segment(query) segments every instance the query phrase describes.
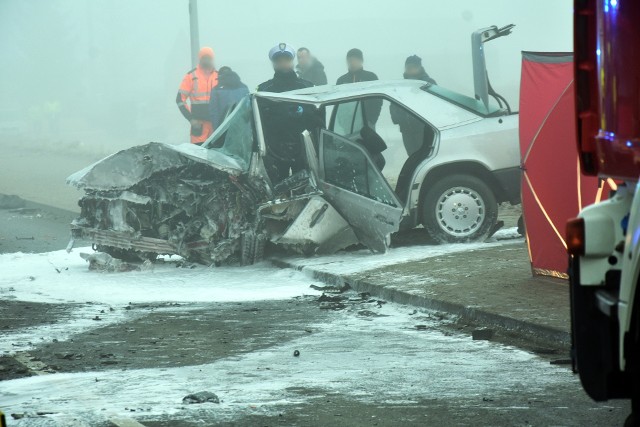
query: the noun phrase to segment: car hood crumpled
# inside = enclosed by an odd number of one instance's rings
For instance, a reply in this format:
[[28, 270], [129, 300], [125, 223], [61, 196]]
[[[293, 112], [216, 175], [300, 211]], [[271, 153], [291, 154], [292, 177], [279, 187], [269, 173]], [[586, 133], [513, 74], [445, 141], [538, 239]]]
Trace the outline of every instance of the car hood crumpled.
[[124, 190], [157, 173], [185, 166], [193, 161], [208, 165], [215, 169], [234, 175], [241, 175], [247, 167], [235, 159], [222, 153], [191, 144], [174, 145], [152, 142], [147, 144], [130, 148], [111, 155], [73, 174], [67, 178], [67, 184], [83, 189], [106, 190]]

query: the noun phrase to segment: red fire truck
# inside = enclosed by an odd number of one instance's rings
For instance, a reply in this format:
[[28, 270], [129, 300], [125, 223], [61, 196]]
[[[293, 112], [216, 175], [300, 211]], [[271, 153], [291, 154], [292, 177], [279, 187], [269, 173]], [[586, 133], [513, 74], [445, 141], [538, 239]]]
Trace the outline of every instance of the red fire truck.
[[637, 426], [640, 412], [640, 293], [636, 293], [640, 272], [640, 188], [637, 183], [640, 176], [640, 0], [575, 0], [575, 71], [578, 145], [583, 173], [616, 180], [620, 185], [609, 199], [584, 208], [577, 218], [567, 223], [567, 241], [570, 258], [570, 276], [573, 344], [572, 359], [585, 391], [596, 401], [621, 398], [632, 400], [633, 411], [626, 424]]

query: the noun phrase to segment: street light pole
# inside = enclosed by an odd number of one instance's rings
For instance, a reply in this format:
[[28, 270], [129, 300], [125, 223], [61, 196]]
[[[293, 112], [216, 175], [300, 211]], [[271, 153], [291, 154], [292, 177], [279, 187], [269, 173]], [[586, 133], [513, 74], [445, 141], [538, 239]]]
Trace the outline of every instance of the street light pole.
[[196, 67], [198, 63], [198, 53], [200, 48], [199, 35], [198, 12], [197, 4], [197, 0], [189, 0], [190, 27], [191, 54], [192, 60], [192, 66]]

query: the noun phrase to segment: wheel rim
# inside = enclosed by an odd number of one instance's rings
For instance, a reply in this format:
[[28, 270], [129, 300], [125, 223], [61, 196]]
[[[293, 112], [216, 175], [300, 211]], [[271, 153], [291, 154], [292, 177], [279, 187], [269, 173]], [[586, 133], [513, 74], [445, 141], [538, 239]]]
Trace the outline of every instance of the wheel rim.
[[440, 196], [436, 205], [436, 216], [439, 227], [448, 234], [455, 237], [467, 237], [472, 235], [480, 228], [484, 221], [486, 216], [485, 202], [478, 192], [468, 187], [455, 187], [447, 190]]

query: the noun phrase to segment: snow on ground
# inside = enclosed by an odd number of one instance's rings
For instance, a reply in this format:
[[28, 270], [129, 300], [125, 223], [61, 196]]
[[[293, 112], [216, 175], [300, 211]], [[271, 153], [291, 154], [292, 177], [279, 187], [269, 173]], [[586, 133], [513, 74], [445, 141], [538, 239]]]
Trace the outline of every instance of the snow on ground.
[[[9, 300], [72, 305], [64, 318], [52, 324], [44, 324], [20, 330], [0, 333], [0, 354], [12, 354], [55, 339], [62, 341], [82, 332], [131, 319], [138, 314], [131, 311], [117, 310], [112, 312], [108, 309], [113, 306], [125, 306], [130, 303], [176, 302], [211, 302], [281, 300], [307, 294], [314, 295], [320, 293], [310, 288], [310, 284], [322, 285], [311, 280], [302, 273], [291, 270], [276, 268], [267, 263], [248, 267], [208, 268], [200, 265], [192, 269], [178, 268], [171, 262], [155, 265], [152, 270], [117, 273], [103, 273], [89, 270], [87, 262], [80, 257], [80, 252], [91, 252], [91, 248], [83, 248], [70, 253], [63, 251], [38, 254], [17, 253], [0, 255], [0, 299]], [[98, 314], [101, 321], [92, 320]]]
[[[187, 419], [208, 410], [218, 419], [235, 419], [250, 408], [257, 413], [275, 411], [277, 406], [309, 402], [313, 393], [298, 393], [296, 389], [305, 388], [329, 395], [335, 393], [365, 402], [405, 404], [428, 399], [445, 399], [462, 403], [488, 396], [508, 396], [517, 389], [534, 395], [548, 387], [572, 381], [570, 372], [519, 350], [487, 342], [473, 341], [467, 336], [446, 336], [435, 329], [436, 323], [423, 317], [410, 316], [408, 308], [387, 303], [377, 311], [384, 317], [365, 317], [337, 311], [331, 321], [313, 326], [313, 334], [268, 348], [198, 366], [54, 374], [4, 381], [0, 390], [0, 406], [9, 413], [54, 412], [53, 419], [79, 415], [92, 426], [112, 416], [134, 416], [139, 419]], [[121, 273], [101, 273], [89, 271], [87, 263], [75, 252], [60, 251], [44, 254], [0, 254], [0, 299], [70, 304], [69, 318], [57, 324], [28, 328], [0, 336], [0, 351], [16, 339], [37, 344], [47, 339], [70, 339], [74, 334], [145, 313], [136, 309], [136, 315], [127, 310], [105, 311], [102, 323], [90, 319], [96, 311], [114, 305], [154, 302], [220, 302], [285, 299], [306, 294], [318, 294], [308, 287], [313, 283], [303, 272], [276, 268], [266, 264], [240, 268], [178, 268], [172, 263], [158, 264], [152, 270]], [[299, 260], [341, 273], [360, 271], [394, 263], [508, 244], [508, 242], [397, 248], [382, 256], [363, 251]], [[187, 394], [206, 390], [214, 392], [223, 400], [220, 405], [183, 405], [182, 398]], [[17, 426], [36, 426], [43, 418], [18, 420]], [[415, 330], [416, 323], [429, 325], [429, 330]], [[301, 352], [300, 357], [292, 357], [295, 349]]]
[[[333, 321], [313, 326], [314, 333], [293, 341], [248, 354], [226, 358], [210, 364], [164, 369], [118, 370], [38, 376], [3, 382], [0, 398], [0, 405], [9, 413], [19, 412], [50, 411], [59, 414], [52, 416], [81, 415], [90, 425], [110, 416], [136, 416], [139, 420], [169, 417], [174, 420], [185, 419], [209, 410], [218, 420], [235, 418], [251, 408], [256, 413], [276, 411], [275, 406], [302, 403], [310, 399], [307, 393], [297, 393], [295, 389], [304, 388], [328, 395], [335, 393], [364, 402], [406, 404], [428, 399], [446, 400], [463, 406], [486, 397], [508, 396], [517, 391], [533, 396], [549, 387], [574, 380], [568, 370], [553, 366], [523, 351], [486, 342], [473, 341], [467, 336], [447, 336], [435, 330], [418, 331], [415, 327], [416, 321], [433, 326], [432, 321], [411, 317], [407, 308], [387, 303], [378, 313], [389, 317], [365, 318], [342, 312], [335, 314]], [[223, 402], [219, 405], [182, 405], [181, 400], [187, 394], [206, 390], [216, 393]], [[295, 349], [300, 351], [300, 357], [292, 357]], [[26, 419], [20, 425], [33, 425]]]
[[[275, 268], [267, 262], [248, 267], [228, 267], [212, 268], [197, 266], [193, 269], [177, 268], [175, 263], [169, 262], [154, 265], [151, 270], [116, 273], [102, 273], [88, 270], [88, 264], [79, 256], [81, 252], [91, 252], [91, 248], [81, 248], [69, 253], [62, 251], [38, 254], [17, 253], [0, 255], [0, 299], [53, 303], [84, 303], [121, 304], [165, 301], [180, 302], [217, 302], [285, 299], [306, 294], [316, 294], [308, 286], [313, 283], [305, 274], [288, 269]], [[460, 252], [511, 244], [512, 240], [487, 243], [413, 246], [390, 249], [386, 254], [374, 254], [367, 250], [360, 250], [310, 258], [288, 258], [295, 266], [318, 267], [337, 274], [350, 274], [394, 264]]]
[[[122, 310], [109, 313], [109, 306], [87, 304], [75, 306], [67, 313], [63, 319], [56, 319], [55, 323], [39, 325], [1, 333], [0, 338], [0, 356], [13, 354], [17, 352], [29, 350], [37, 346], [54, 340], [65, 341], [70, 339], [77, 334], [97, 328], [131, 319], [135, 316], [141, 316], [142, 311], [135, 314]], [[100, 314], [100, 321], [93, 320], [98, 313]], [[105, 314], [99, 312], [104, 310]]]
[[[133, 314], [119, 310], [109, 312], [110, 306], [124, 306], [131, 303], [174, 302], [214, 302], [272, 300], [281, 300], [308, 294], [320, 294], [310, 288], [310, 284], [323, 285], [309, 278], [304, 272], [276, 268], [265, 262], [254, 266], [211, 268], [197, 265], [194, 269], [178, 268], [174, 262], [157, 263], [151, 270], [116, 273], [105, 273], [89, 271], [87, 262], [80, 257], [81, 252], [91, 252], [91, 248], [79, 248], [70, 253], [63, 251], [38, 254], [17, 253], [0, 255], [0, 299], [46, 303], [74, 304], [67, 317], [54, 324], [44, 324], [21, 330], [0, 334], [0, 354], [11, 354], [54, 339], [65, 340], [76, 334], [133, 318]], [[499, 245], [508, 244], [504, 242], [392, 248], [385, 254], [374, 254], [367, 250], [310, 258], [292, 259], [295, 265], [314, 268], [341, 274], [356, 273], [386, 265]], [[99, 311], [104, 311], [99, 322], [92, 320]]]
[[79, 257], [79, 252], [92, 252], [88, 247], [70, 252], [62, 251], [38, 254], [17, 253], [0, 255], [0, 299], [13, 299], [23, 301], [55, 303], [78, 303], [93, 302], [107, 304], [121, 304], [165, 301], [178, 302], [212, 302], [274, 300], [285, 299], [306, 294], [317, 294], [308, 287], [312, 282], [300, 272], [276, 268], [267, 263], [242, 268], [234, 267], [212, 268], [197, 266], [193, 269], [177, 268], [175, 263], [156, 264], [152, 270], [117, 273], [103, 273], [88, 270], [88, 263]]
[[513, 227], [509, 228], [504, 228], [499, 230], [492, 236], [491, 240], [504, 240], [521, 239], [522, 237], [518, 231], [518, 227]]
[[350, 252], [342, 252], [332, 255], [309, 258], [287, 258], [288, 262], [301, 269], [307, 268], [339, 274], [353, 274], [390, 265], [419, 260], [451, 254], [517, 243], [522, 244], [523, 239], [512, 239], [487, 242], [438, 245], [426, 245], [391, 248], [384, 254], [374, 254], [367, 250], [361, 250]]

